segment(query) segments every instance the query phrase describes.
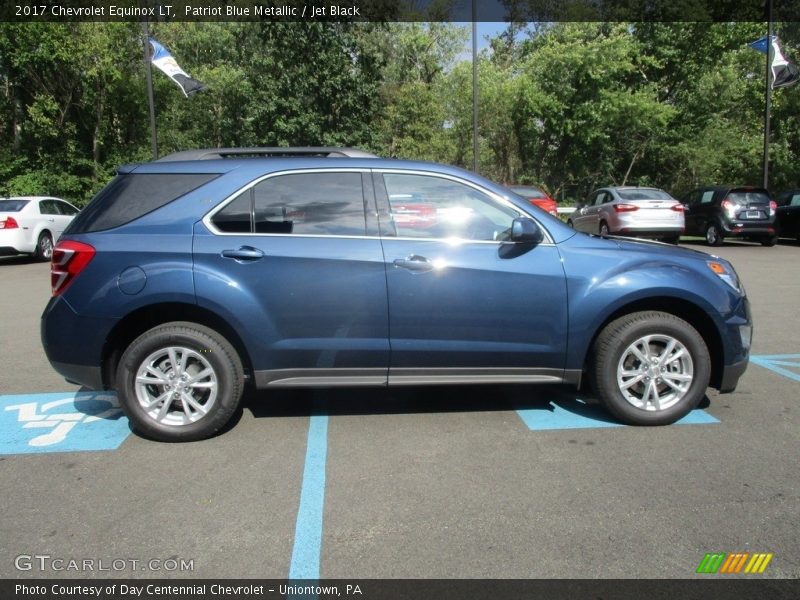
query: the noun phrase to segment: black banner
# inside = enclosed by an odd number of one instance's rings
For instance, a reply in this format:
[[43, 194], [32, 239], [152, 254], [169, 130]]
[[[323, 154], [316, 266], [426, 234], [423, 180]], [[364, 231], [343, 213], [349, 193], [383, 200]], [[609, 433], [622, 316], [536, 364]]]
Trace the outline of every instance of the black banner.
[[[497, 22], [616, 21], [711, 22], [766, 21], [766, 0], [482, 0], [476, 2], [474, 15], [471, 0], [47, 0], [13, 0], [0, 5], [0, 21], [14, 22], [129, 21], [318, 21], [352, 22], [365, 21], [448, 21], [463, 22], [476, 21]], [[773, 21], [800, 21], [800, 0], [774, 0]]]
[[124, 599], [171, 600], [183, 599], [190, 600], [271, 598], [316, 598], [323, 600], [346, 598], [365, 600], [402, 600], [421, 599], [450, 600], [529, 600], [541, 598], [548, 600], [662, 600], [691, 600], [698, 599], [731, 600], [768, 599], [772, 600], [795, 599], [800, 597], [800, 580], [771, 580], [736, 577], [726, 578], [712, 576], [708, 579], [686, 580], [400, 580], [292, 580], [193, 580], [183, 579], [161, 580], [68, 579], [62, 580], [0, 580], [0, 596], [4, 599], [68, 600], [87, 599], [109, 600]]

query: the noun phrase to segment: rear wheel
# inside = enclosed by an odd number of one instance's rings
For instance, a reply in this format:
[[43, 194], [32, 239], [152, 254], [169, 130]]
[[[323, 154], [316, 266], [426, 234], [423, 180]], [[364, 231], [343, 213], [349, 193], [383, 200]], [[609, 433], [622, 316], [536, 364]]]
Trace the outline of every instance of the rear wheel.
[[567, 223], [567, 224], [569, 227], [574, 229], [574, 224], [572, 220], [568, 220]]
[[778, 240], [778, 236], [768, 236], [770, 237], [762, 238], [760, 239], [760, 243], [764, 246], [770, 247], [775, 246]]
[[53, 250], [53, 240], [51, 234], [44, 230], [39, 236], [34, 254], [35, 259], [41, 261], [48, 261], [51, 259]]
[[604, 237], [609, 235], [609, 229], [608, 225], [605, 221], [601, 221], [601, 222], [599, 226], [599, 232], [600, 236], [604, 236]]
[[712, 223], [707, 226], [705, 237], [706, 237], [706, 242], [711, 246], [720, 246], [723, 242], [723, 238], [720, 232], [719, 227], [714, 223]]
[[186, 322], [174, 322], [158, 326], [137, 337], [124, 352], [117, 370], [116, 383], [122, 407], [136, 430], [151, 438], [162, 441], [192, 441], [210, 437], [228, 423], [239, 405], [243, 391], [244, 379], [242, 363], [237, 353], [226, 339], [213, 330], [198, 324]]
[[699, 404], [709, 383], [711, 367], [709, 352], [700, 334], [687, 322], [669, 313], [646, 311], [623, 316], [606, 326], [597, 338], [589, 370], [589, 374], [593, 387], [608, 410], [621, 421], [634, 425], [663, 425], [673, 423], [687, 414]]
[[664, 242], [669, 244], [676, 245], [679, 243], [679, 237], [681, 236], [668, 236], [664, 238], [663, 239]]

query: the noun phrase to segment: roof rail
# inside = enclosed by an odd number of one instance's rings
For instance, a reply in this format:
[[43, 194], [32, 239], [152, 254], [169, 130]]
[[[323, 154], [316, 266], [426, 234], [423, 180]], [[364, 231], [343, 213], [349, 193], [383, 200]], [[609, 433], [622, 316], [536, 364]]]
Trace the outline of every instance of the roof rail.
[[250, 148], [217, 148], [190, 150], [173, 153], [160, 158], [156, 162], [186, 161], [195, 160], [206, 160], [232, 158], [265, 157], [343, 157], [366, 158], [379, 158], [376, 155], [356, 148], [324, 147], [252, 147]]

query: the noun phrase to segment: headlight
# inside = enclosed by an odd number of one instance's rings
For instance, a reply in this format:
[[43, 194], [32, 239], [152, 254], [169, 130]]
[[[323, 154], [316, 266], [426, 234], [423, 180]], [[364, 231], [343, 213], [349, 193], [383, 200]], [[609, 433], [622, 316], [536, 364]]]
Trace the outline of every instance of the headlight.
[[734, 269], [730, 266], [716, 261], [707, 261], [707, 266], [719, 277], [732, 288], [738, 292], [743, 293], [743, 288]]

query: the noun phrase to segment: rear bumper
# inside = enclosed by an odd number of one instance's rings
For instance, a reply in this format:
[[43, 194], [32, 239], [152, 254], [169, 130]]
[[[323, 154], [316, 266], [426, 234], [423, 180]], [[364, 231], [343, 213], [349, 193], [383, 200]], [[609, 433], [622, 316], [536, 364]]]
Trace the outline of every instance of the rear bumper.
[[55, 297], [50, 300], [41, 317], [41, 340], [45, 353], [53, 368], [66, 379], [72, 383], [79, 384], [91, 389], [103, 389], [102, 372], [102, 353], [108, 334], [117, 320], [92, 318], [78, 315], [62, 297]]
[[0, 254], [9, 255], [7, 254], [30, 253], [35, 251], [35, 244], [30, 241], [23, 228], [16, 228], [7, 230], [6, 229], [0, 230]]
[[77, 364], [64, 363], [51, 361], [51, 366], [70, 383], [80, 385], [92, 390], [100, 390], [104, 389], [101, 368], [99, 367]]
[[668, 227], [664, 226], [658, 227], [642, 227], [624, 226], [619, 229], [612, 232], [612, 233], [622, 235], [627, 235], [645, 237], [670, 237], [679, 236], [684, 233], [684, 227]]
[[775, 236], [777, 233], [774, 223], [740, 223], [722, 222], [723, 235], [726, 237], [741, 237], [762, 236], [766, 237]]

